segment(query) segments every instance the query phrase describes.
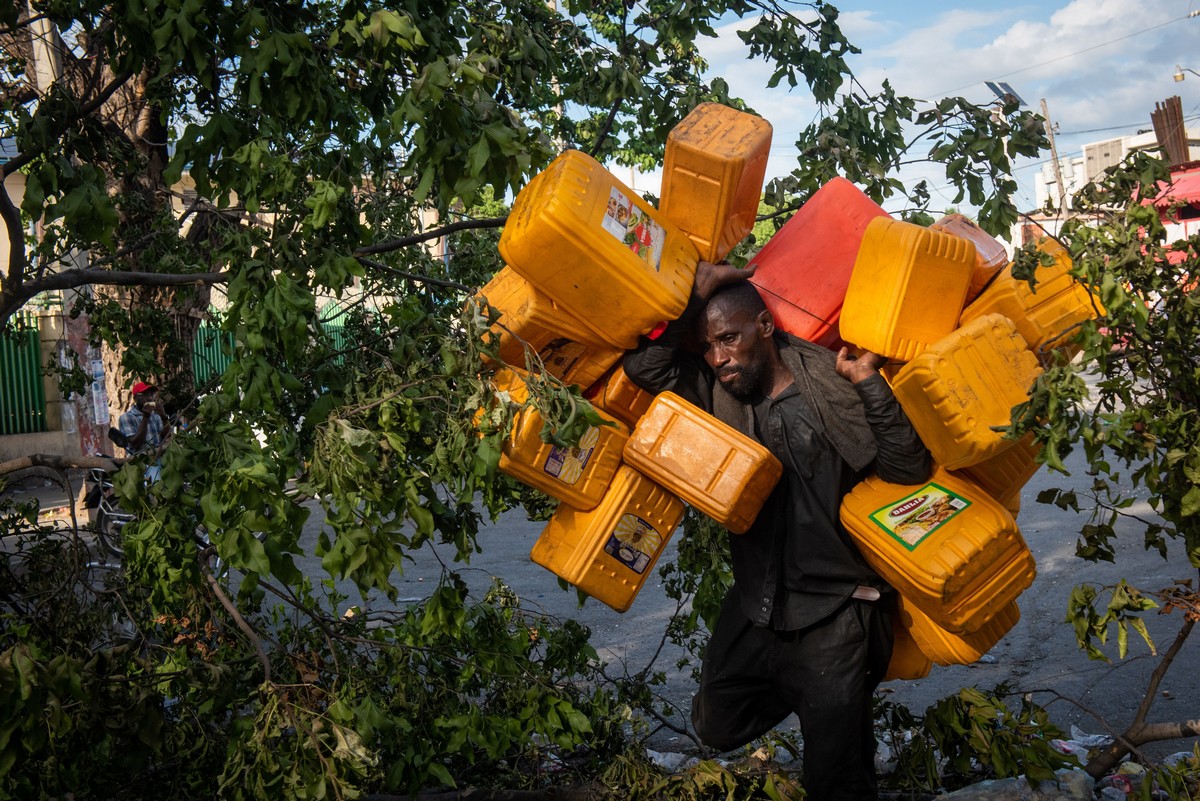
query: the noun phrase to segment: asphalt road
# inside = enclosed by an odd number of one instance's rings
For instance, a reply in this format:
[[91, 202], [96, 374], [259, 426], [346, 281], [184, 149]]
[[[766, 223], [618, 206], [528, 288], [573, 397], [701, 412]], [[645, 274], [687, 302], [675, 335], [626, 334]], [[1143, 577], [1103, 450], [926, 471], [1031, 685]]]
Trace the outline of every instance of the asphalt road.
[[[1090, 660], [1077, 646], [1071, 626], [1064, 621], [1071, 587], [1083, 582], [1110, 586], [1122, 577], [1149, 591], [1168, 586], [1174, 579], [1196, 578], [1175, 542], [1170, 563], [1142, 548], [1141, 530], [1135, 525], [1120, 525], [1115, 564], [1083, 562], [1073, 554], [1082, 515], [1035, 502], [1040, 490], [1053, 486], [1085, 490], [1091, 483], [1077, 454], [1068, 460], [1071, 476], [1052, 474], [1044, 468], [1024, 487], [1018, 524], [1037, 561], [1038, 575], [1031, 588], [1018, 599], [1022, 619], [980, 662], [970, 666], [934, 667], [929, 677], [916, 681], [891, 681], [881, 687], [887, 697], [919, 713], [936, 700], [968, 685], [989, 689], [1005, 681], [1017, 690], [1033, 692], [1036, 701], [1048, 707], [1053, 721], [1069, 732], [1072, 723], [1088, 734], [1123, 729], [1136, 710], [1149, 677], [1158, 661], [1131, 631], [1128, 658], [1117, 660], [1113, 630], [1112, 664]], [[575, 591], [562, 591], [555, 576], [529, 560], [529, 553], [543, 526], [515, 511], [482, 531], [479, 540], [483, 552], [474, 556], [469, 565], [453, 564], [450, 548], [429, 548], [415, 554], [398, 579], [402, 605], [427, 597], [445, 566], [459, 571], [475, 592], [483, 593], [496, 575], [519, 594], [525, 608], [558, 617], [573, 617], [591, 628], [593, 643], [612, 674], [640, 671], [657, 654], [656, 666], [668, 674], [662, 695], [681, 709], [687, 709], [694, 686], [689, 669], [679, 670], [674, 663], [682, 653], [668, 645], [659, 651], [674, 604], [665, 595], [657, 574], [649, 579], [629, 611], [622, 615], [591, 599], [578, 607]], [[1200, 682], [1196, 681], [1200, 639], [1187, 642], [1161, 686], [1150, 719], [1166, 721], [1200, 718]], [[1160, 652], [1170, 644], [1181, 622], [1179, 615], [1147, 614], [1146, 624]], [[692, 746], [689, 740], [664, 729], [650, 739], [651, 747], [664, 751], [684, 751]], [[1174, 741], [1145, 748], [1147, 755], [1158, 756], [1192, 748], [1192, 741]], [[382, 609], [390, 604], [382, 597], [370, 597], [363, 602], [367, 608]], [[307, 531], [314, 539], [322, 519], [315, 512]], [[1128, 511], [1152, 517], [1148, 505], [1139, 504]], [[659, 564], [674, 557], [673, 540]], [[315, 560], [304, 568], [319, 574]]]

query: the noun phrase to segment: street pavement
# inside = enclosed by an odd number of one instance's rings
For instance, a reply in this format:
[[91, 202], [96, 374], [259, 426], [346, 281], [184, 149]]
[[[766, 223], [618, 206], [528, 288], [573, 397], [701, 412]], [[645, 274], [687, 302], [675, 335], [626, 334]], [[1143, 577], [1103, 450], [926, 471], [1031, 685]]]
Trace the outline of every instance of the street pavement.
[[[1041, 469], [1024, 488], [1018, 524], [1037, 561], [1038, 578], [1020, 598], [1021, 620], [980, 662], [969, 666], [936, 667], [922, 680], [887, 682], [881, 689], [888, 700], [904, 704], [918, 713], [940, 698], [968, 685], [988, 689], [1004, 682], [1048, 707], [1053, 721], [1068, 731], [1073, 724], [1086, 733], [1104, 733], [1109, 727], [1120, 730], [1132, 719], [1157, 660], [1137, 635], [1130, 631], [1128, 658], [1119, 661], [1114, 646], [1107, 649], [1114, 662], [1091, 661], [1076, 645], [1072, 629], [1065, 621], [1069, 592], [1079, 582], [1110, 585], [1123, 577], [1149, 592], [1168, 586], [1176, 579], [1195, 579], [1178, 542], [1171, 542], [1171, 562], [1143, 549], [1139, 524], [1119, 523], [1115, 563], [1087, 563], [1074, 556], [1075, 540], [1084, 516], [1035, 502], [1039, 491], [1049, 487], [1075, 488], [1082, 495], [1091, 484], [1078, 453], [1068, 459], [1069, 477]], [[428, 546], [413, 553], [397, 575], [398, 606], [419, 602], [432, 591], [444, 570], [457, 570], [479, 598], [497, 576], [518, 594], [525, 610], [559, 619], [574, 618], [593, 630], [592, 641], [611, 676], [638, 673], [652, 663], [667, 676], [661, 695], [678, 708], [684, 721], [694, 685], [690, 668], [675, 665], [684, 654], [663, 640], [667, 623], [675, 610], [655, 570], [628, 612], [620, 614], [591, 599], [579, 606], [574, 590], [562, 590], [556, 577], [528, 559], [543, 526], [514, 510], [485, 527], [478, 538], [482, 551], [465, 564], [454, 562], [450, 546]], [[1200, 658], [1200, 639], [1186, 642], [1159, 689], [1150, 721], [1173, 721], [1200, 718], [1200, 684], [1195, 681], [1195, 666]], [[313, 511], [301, 541], [308, 555], [300, 560], [300, 568], [313, 578], [325, 578], [318, 559], [312, 555], [323, 520], [318, 504], [310, 502]], [[1145, 622], [1160, 653], [1167, 648], [1181, 624], [1180, 615], [1147, 614]], [[387, 610], [394, 604], [380, 594], [362, 598], [347, 580], [336, 584], [364, 612]], [[692, 747], [690, 739], [663, 729], [650, 738], [650, 746], [661, 751], [685, 751]], [[26, 489], [40, 498], [44, 509], [62, 508], [67, 503], [62, 489], [51, 485]], [[1146, 753], [1155, 757], [1192, 748], [1193, 740], [1147, 746]], [[1142, 518], [1154, 516], [1143, 501], [1127, 511]], [[661, 557], [660, 565], [675, 558], [674, 539]]]

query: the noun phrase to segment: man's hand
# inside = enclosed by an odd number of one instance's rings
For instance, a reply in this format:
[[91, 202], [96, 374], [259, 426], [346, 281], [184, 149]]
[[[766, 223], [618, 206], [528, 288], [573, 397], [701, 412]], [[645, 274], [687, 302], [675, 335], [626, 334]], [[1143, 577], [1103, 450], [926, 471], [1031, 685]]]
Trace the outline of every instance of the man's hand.
[[749, 278], [756, 272], [757, 264], [751, 264], [744, 268], [738, 268], [725, 262], [715, 264], [705, 261], [698, 261], [693, 289], [700, 298], [707, 301], [719, 287]]
[[857, 383], [878, 373], [879, 368], [886, 364], [887, 360], [885, 356], [870, 352], [865, 352], [857, 357], [851, 354], [848, 347], [843, 346], [837, 354], [835, 369], [839, 375], [853, 383]]

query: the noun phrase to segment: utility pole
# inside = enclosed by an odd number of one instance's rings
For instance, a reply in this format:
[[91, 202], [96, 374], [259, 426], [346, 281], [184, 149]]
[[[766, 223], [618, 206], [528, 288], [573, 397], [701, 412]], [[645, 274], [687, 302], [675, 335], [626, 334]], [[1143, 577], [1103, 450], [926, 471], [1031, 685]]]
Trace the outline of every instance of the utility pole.
[[1050, 146], [1059, 198], [1059, 212], [1069, 216], [1071, 211], [1067, 208], [1065, 187], [1060, 163], [1054, 139], [1054, 134], [1046, 100], [1042, 98], [1041, 103], [1041, 109], [1045, 122], [1045, 130]]

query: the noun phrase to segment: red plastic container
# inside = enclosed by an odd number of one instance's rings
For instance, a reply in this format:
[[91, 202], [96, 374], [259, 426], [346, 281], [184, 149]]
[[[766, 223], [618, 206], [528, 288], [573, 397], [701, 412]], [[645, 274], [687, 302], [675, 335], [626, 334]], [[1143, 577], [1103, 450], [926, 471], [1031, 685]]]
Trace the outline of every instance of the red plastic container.
[[847, 179], [836, 177], [820, 188], [774, 236], [752, 261], [759, 267], [750, 281], [758, 288], [778, 328], [804, 339], [825, 344], [836, 340], [836, 327], [864, 231], [871, 219], [890, 216]]

